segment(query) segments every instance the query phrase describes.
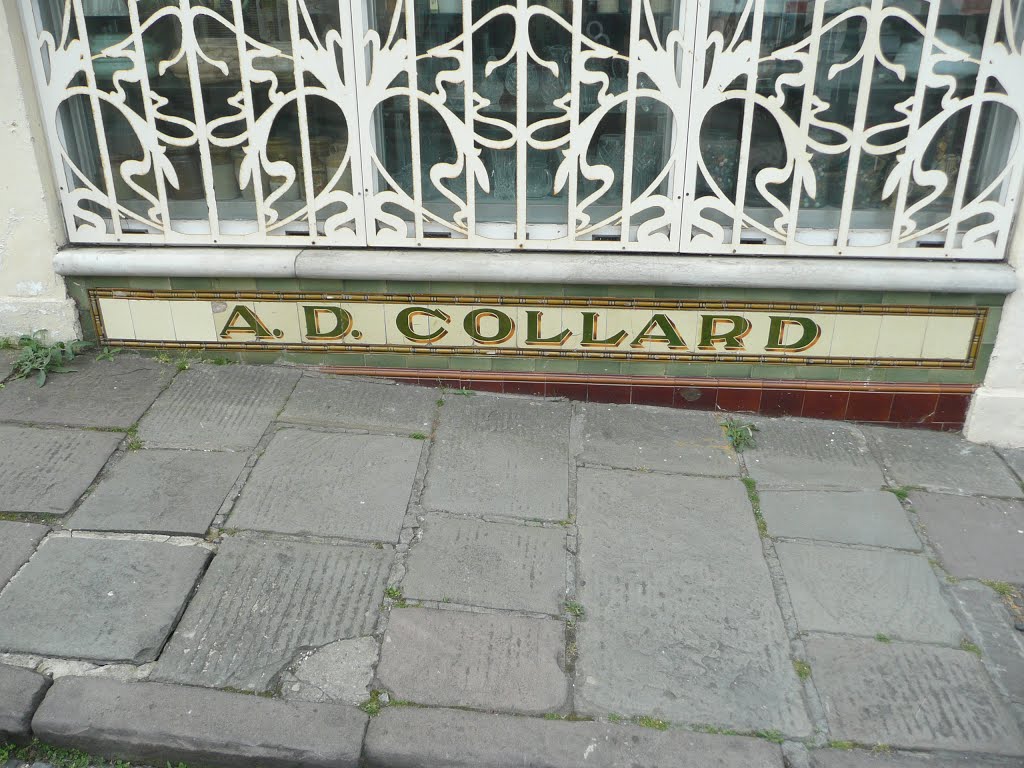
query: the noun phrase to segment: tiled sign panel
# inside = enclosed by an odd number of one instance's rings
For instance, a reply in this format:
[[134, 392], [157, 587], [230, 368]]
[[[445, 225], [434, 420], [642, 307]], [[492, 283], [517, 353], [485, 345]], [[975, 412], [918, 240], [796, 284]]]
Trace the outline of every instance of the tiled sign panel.
[[974, 368], [987, 311], [984, 307], [840, 305], [748, 302], [405, 295], [89, 290], [100, 343], [110, 345], [309, 350], [578, 357], [722, 362], [760, 362], [952, 368]]

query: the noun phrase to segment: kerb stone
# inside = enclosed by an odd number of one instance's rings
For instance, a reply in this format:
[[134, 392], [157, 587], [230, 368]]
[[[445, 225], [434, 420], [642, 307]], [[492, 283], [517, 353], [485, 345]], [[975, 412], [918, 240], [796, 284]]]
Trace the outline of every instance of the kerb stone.
[[447, 398], [432, 448], [422, 504], [428, 509], [478, 515], [482, 514], [551, 520], [565, 519], [568, 514], [568, 446], [571, 405], [562, 403], [481, 395], [466, 397]]
[[787, 637], [749, 502], [740, 481], [615, 470], [580, 469], [578, 515], [581, 587], [578, 594], [587, 615], [577, 626], [578, 647], [576, 709], [587, 714], [653, 715], [670, 721], [705, 724], [744, 730], [776, 729], [794, 737], [811, 732], [789, 654]]
[[0, 743], [7, 741], [18, 743], [29, 741], [31, 734], [31, 719], [51, 682], [45, 676], [24, 668], [0, 665]]
[[152, 765], [183, 763], [221, 768], [357, 768], [367, 716], [354, 708], [336, 705], [281, 701], [232, 693], [152, 683], [128, 683], [92, 678], [63, 678], [54, 684], [31, 724], [35, 735], [48, 744], [77, 749], [112, 759], [129, 760]]
[[210, 555], [204, 548], [148, 541], [51, 537], [44, 542], [29, 562], [0, 594], [0, 649], [84, 660], [140, 663], [154, 660], [167, 639]]
[[434, 706], [458, 706], [505, 710], [533, 714], [555, 711], [564, 706], [568, 692], [568, 682], [558, 663], [565, 650], [563, 624], [554, 620], [466, 612], [453, 610], [402, 609], [392, 611], [377, 672], [380, 680], [397, 698]]
[[45, 429], [0, 425], [0, 512], [21, 512], [64, 515], [89, 486], [123, 438], [123, 434], [103, 432], [56, 429]]
[[39, 543], [49, 530], [48, 526], [17, 522], [0, 521], [0, 590], [29, 559]]
[[439, 709], [393, 708], [372, 719], [366, 736], [365, 759], [367, 768], [507, 768], [513, 765], [540, 768], [634, 768], [783, 768], [780, 747], [759, 739], [710, 735], [676, 730], [662, 732], [634, 726], [592, 722], [569, 722]]
[[961, 641], [962, 630], [943, 599], [931, 566], [923, 556], [893, 551], [848, 549], [825, 545], [779, 542], [776, 547], [800, 630], [852, 634], [873, 637], [879, 633], [902, 639], [957, 645]]
[[816, 688], [821, 695], [832, 739], [869, 744], [881, 743], [900, 748], [987, 752], [1006, 755], [1024, 755], [1024, 738], [1008, 709], [990, 683], [976, 655], [957, 649], [899, 643], [884, 644], [872, 639], [820, 638], [807, 639], [806, 646]]
[[323, 426], [333, 426], [408, 434], [419, 432], [425, 434], [430, 434], [439, 396], [438, 390], [416, 386], [354, 380], [343, 376], [313, 376], [305, 375], [299, 381], [279, 419], [285, 421]]
[[403, 587], [406, 597], [504, 609], [512, 609], [558, 614], [565, 596], [566, 580], [566, 537], [565, 530], [533, 526], [513, 525], [439, 516], [435, 514], [425, 521], [422, 539], [410, 552]]

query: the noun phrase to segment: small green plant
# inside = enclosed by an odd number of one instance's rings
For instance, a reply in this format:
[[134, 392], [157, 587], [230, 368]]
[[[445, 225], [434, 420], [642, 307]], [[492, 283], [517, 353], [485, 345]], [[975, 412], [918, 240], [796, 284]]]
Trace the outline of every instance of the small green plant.
[[649, 728], [661, 731], [667, 730], [669, 726], [668, 722], [648, 716], [637, 716], [632, 720], [638, 725], [642, 727]]
[[888, 487], [888, 486], [883, 489], [891, 493], [901, 502], [906, 501], [912, 488], [911, 486]]
[[97, 355], [96, 360], [99, 361], [113, 361], [116, 355], [123, 351], [119, 348], [104, 347], [102, 351]]
[[548, 720], [562, 720], [567, 719], [565, 715], [554, 713], [546, 713], [543, 715], [543, 719]]
[[811, 675], [811, 667], [806, 661], [800, 660], [795, 660], [793, 663], [794, 668], [799, 678], [803, 680], [809, 678]]
[[92, 345], [86, 342], [75, 341], [47, 344], [44, 331], [35, 334], [21, 336], [18, 342], [21, 352], [14, 364], [14, 378], [24, 378], [35, 373], [39, 387], [44, 385], [48, 374], [73, 372], [75, 370], [66, 366], [77, 355]]
[[735, 730], [712, 725], [702, 724], [693, 726], [693, 730], [703, 733], [718, 735], [741, 735], [740, 731]]
[[445, 402], [443, 398], [438, 398], [436, 402], [437, 406], [444, 406]]
[[185, 355], [181, 355], [176, 362], [176, 367], [177, 371], [181, 372], [189, 369], [191, 364], [189, 359]]
[[961, 650], [974, 654], [980, 658], [982, 654], [981, 648], [977, 645], [965, 639], [961, 642], [960, 647]]
[[784, 735], [779, 731], [772, 729], [762, 730], [754, 732], [754, 735], [761, 738], [776, 744], [782, 744], [785, 740]]
[[623, 721], [624, 719], [622, 716], [615, 713], [608, 714], [609, 721], [617, 723]]
[[414, 432], [409, 435], [410, 438], [418, 440], [427, 440], [427, 435], [421, 432]]
[[834, 749], [847, 751], [855, 749], [856, 747], [855, 743], [851, 741], [841, 740], [828, 741], [828, 747]]
[[381, 691], [377, 690], [372, 690], [370, 694], [370, 698], [366, 701], [359, 705], [360, 709], [372, 717], [378, 715], [384, 705], [383, 704], [380, 699], [381, 695]]
[[989, 587], [1002, 597], [1011, 597], [1014, 593], [1014, 587], [1010, 584], [1006, 582], [986, 580], [982, 580], [982, 583]]
[[159, 352], [155, 357], [156, 361], [165, 364], [170, 364], [174, 361], [171, 356], [168, 352]]
[[721, 425], [725, 431], [725, 435], [737, 453], [742, 452], [748, 448], [756, 447], [756, 443], [754, 437], [754, 433], [759, 431], [757, 427], [751, 423], [741, 421], [730, 417]]
[[876, 641], [883, 643], [890, 643], [892, 642], [890, 637], [882, 633], [875, 634]]
[[576, 601], [568, 601], [566, 604], [565, 609], [568, 614], [577, 619], [582, 618], [585, 614], [585, 610], [582, 604]]
[[[0, 337], [0, 350], [16, 349], [18, 345], [14, 339], [6, 337]], [[4, 754], [0, 751], [0, 758]]]
[[391, 586], [386, 588], [385, 593], [386, 597], [392, 600], [399, 600], [403, 599], [403, 594], [401, 588], [396, 586]]
[[761, 538], [768, 538], [769, 534], [767, 524], [761, 511], [761, 503], [755, 480], [749, 477], [743, 477], [742, 481], [746, 489], [748, 498], [751, 504], [757, 528]]

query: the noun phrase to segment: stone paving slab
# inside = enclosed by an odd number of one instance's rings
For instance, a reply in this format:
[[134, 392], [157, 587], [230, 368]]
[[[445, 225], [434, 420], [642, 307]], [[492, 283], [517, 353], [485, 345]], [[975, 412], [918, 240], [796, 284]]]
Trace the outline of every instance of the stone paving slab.
[[1024, 482], [1024, 448], [1000, 448], [997, 450], [1016, 475], [1018, 479]]
[[849, 549], [813, 544], [778, 542], [776, 547], [799, 627], [803, 631], [819, 631], [872, 637], [882, 634], [895, 638], [953, 645], [960, 643], [964, 633], [941, 595], [931, 564], [922, 556], [893, 551]]
[[0, 590], [29, 559], [35, 551], [36, 547], [49, 530], [48, 526], [17, 522], [0, 521]]
[[170, 382], [175, 373], [174, 367], [160, 363], [153, 359], [130, 354], [117, 355], [112, 361], [97, 361], [94, 352], [88, 352], [75, 358], [69, 367], [75, 369], [74, 373], [49, 375], [44, 387], [38, 387], [35, 376], [9, 382], [0, 393], [0, 421], [19, 421], [43, 424], [89, 427], [113, 427], [126, 428], [136, 423]]
[[35, 428], [0, 424], [0, 512], [14, 512], [64, 515], [89, 486], [123, 438], [121, 433]]
[[558, 711], [565, 706], [568, 694], [568, 680], [559, 665], [565, 649], [563, 623], [553, 620], [447, 610], [419, 609], [398, 609], [391, 612], [377, 673], [380, 680], [397, 698], [425, 705], [469, 707], [535, 714]]
[[246, 462], [245, 454], [225, 452], [175, 451], [154, 449], [128, 452], [105, 476], [79, 507], [69, 521], [68, 526], [73, 529], [204, 535]]
[[757, 420], [756, 448], [744, 452], [745, 463], [751, 476], [756, 480], [759, 490], [877, 490], [885, 483], [881, 469], [870, 453], [866, 439], [859, 429], [849, 424], [799, 419]]
[[748, 499], [740, 481], [609, 470], [581, 469], [578, 482], [578, 517], [580, 557], [580, 598], [587, 615], [578, 627], [576, 708], [587, 714], [652, 715], [676, 722], [699, 723], [744, 730], [775, 729], [797, 737], [811, 732], [788, 651], [788, 642]]
[[951, 588], [952, 593], [967, 618], [967, 625], [971, 636], [980, 647], [982, 661], [994, 679], [1016, 704], [1024, 705], [1024, 633], [1014, 628], [1015, 620], [1001, 597], [987, 586], [976, 582], [962, 581]]
[[300, 375], [299, 370], [272, 366], [195, 364], [176, 377], [169, 388], [156, 402], [140, 423], [139, 436], [148, 447], [242, 450], [254, 448], [271, 422], [282, 409]]
[[366, 636], [333, 642], [301, 655], [298, 662], [282, 675], [281, 694], [285, 699], [320, 702], [330, 701], [355, 705], [364, 704], [370, 697], [370, 687], [379, 655], [379, 646], [375, 638]]
[[304, 375], [299, 381], [280, 418], [285, 421], [318, 425], [391, 432], [403, 434], [419, 433], [430, 434], [433, 428], [433, 421], [441, 391], [436, 389], [380, 382], [368, 382], [341, 376], [318, 376]]
[[882, 427], [865, 427], [865, 432], [877, 450], [888, 474], [896, 485], [918, 486], [933, 491], [1015, 497], [1024, 497], [1024, 491], [992, 447], [968, 442], [960, 435], [924, 430], [898, 429]]
[[423, 441], [406, 438], [360, 434], [321, 432], [287, 427], [277, 432], [253, 469], [229, 520], [229, 527], [284, 533], [339, 537], [367, 541], [397, 542], [405, 513], [409, 503]]
[[1024, 502], [990, 498], [975, 498], [920, 492], [912, 492], [911, 499], [933, 545], [937, 551], [945, 568], [958, 577], [1024, 583]]
[[148, 541], [50, 537], [42, 544], [34, 556], [0, 595], [0, 649], [19, 652], [98, 661], [143, 663], [155, 659], [179, 616], [210, 555], [204, 548]]
[[949, 754], [939, 755], [924, 753], [895, 752], [879, 754], [874, 754], [864, 749], [850, 750], [822, 749], [812, 753], [811, 768], [1020, 768], [1021, 762], [1014, 758], [997, 757], [974, 754]]
[[505, 524], [435, 515], [427, 517], [421, 539], [412, 549], [407, 562], [407, 573], [401, 585], [407, 598], [451, 602], [468, 605], [559, 614], [566, 590], [566, 532], [561, 529]]
[[223, 768], [357, 768], [367, 716], [353, 707], [273, 700], [260, 697], [153, 683], [124, 683], [93, 678], [63, 678], [55, 683], [33, 720], [33, 732], [47, 744], [77, 749], [112, 759], [131, 760], [156, 766], [181, 763]]
[[432, 447], [423, 500], [425, 508], [465, 514], [505, 516], [551, 520], [565, 519], [568, 515], [568, 453], [570, 404], [527, 399], [486, 396], [448, 397], [440, 415], [440, 424]]
[[19, 350], [9, 349], [0, 349], [0, 382], [12, 372], [14, 364], [20, 355]]
[[880, 546], [919, 551], [922, 546], [900, 503], [893, 494], [883, 491], [832, 492], [828, 491], [765, 491], [760, 494], [761, 508], [771, 536], [810, 539], [842, 543]]
[[974, 654], [956, 649], [900, 643], [880, 643], [872, 639], [809, 638], [806, 644], [814, 682], [823, 702], [831, 738], [866, 744], [881, 743], [900, 748], [987, 752], [1006, 755], [1024, 755], [1024, 737]]
[[0, 665], [0, 746], [6, 741], [20, 743], [28, 741], [31, 736], [31, 723], [32, 717], [50, 684], [49, 679], [31, 670], [4, 665]]
[[450, 710], [410, 708], [392, 708], [372, 719], [366, 736], [365, 761], [367, 768], [507, 768], [512, 765], [536, 768], [692, 768], [783, 768], [779, 747], [759, 739], [710, 735], [676, 730], [664, 732], [628, 725], [593, 722], [568, 722]]
[[581, 406], [583, 446], [580, 458], [585, 462], [629, 469], [645, 469], [680, 472], [690, 474], [734, 476], [739, 474], [737, 457], [726, 439], [718, 416], [711, 413], [640, 406], [591, 404]]
[[255, 691], [267, 691], [274, 677], [285, 668], [302, 648], [321, 646], [340, 639], [369, 635], [374, 629], [392, 556], [391, 550], [257, 539], [227, 538], [211, 564], [201, 586], [158, 661], [153, 680]]

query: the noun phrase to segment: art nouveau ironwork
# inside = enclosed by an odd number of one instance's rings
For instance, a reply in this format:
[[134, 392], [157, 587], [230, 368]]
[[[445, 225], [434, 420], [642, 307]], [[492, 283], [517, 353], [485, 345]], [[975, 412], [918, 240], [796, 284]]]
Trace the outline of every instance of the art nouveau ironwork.
[[77, 242], [408, 246], [1002, 259], [1024, 171], [1020, 132], [1024, 108], [1023, 4], [1018, 0], [362, 0], [21, 0], [70, 238]]

